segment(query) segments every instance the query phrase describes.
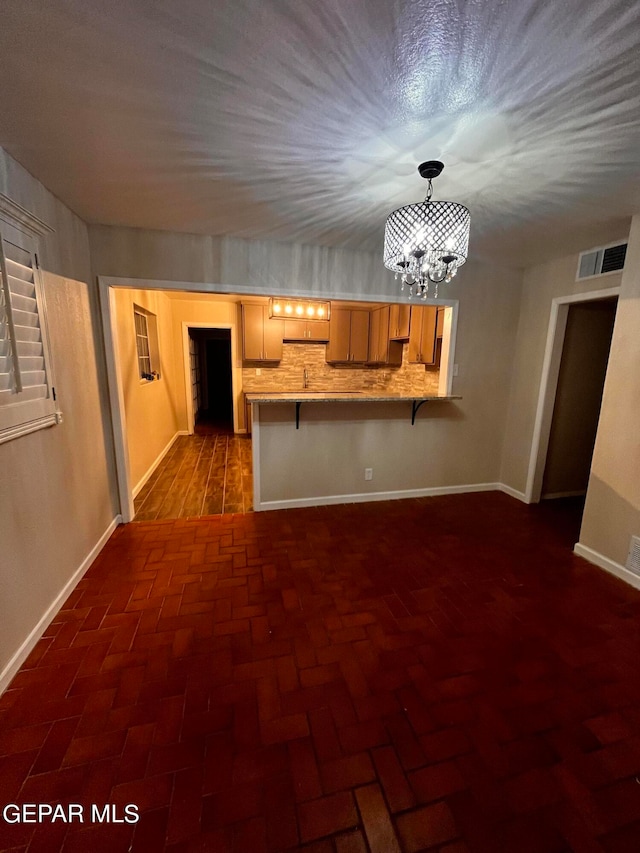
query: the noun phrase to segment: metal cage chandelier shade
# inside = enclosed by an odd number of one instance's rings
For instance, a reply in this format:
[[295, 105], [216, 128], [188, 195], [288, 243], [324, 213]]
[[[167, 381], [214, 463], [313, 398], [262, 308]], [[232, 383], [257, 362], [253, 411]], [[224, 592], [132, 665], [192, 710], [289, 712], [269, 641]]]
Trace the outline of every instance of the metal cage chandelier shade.
[[470, 227], [470, 214], [467, 208], [455, 202], [431, 201], [432, 179], [441, 173], [444, 165], [438, 161], [429, 161], [418, 166], [420, 174], [428, 180], [427, 196], [424, 202], [407, 205], [394, 211], [388, 216], [385, 228], [384, 265], [402, 279], [402, 290], [409, 286], [409, 296], [429, 297], [429, 284], [435, 284], [433, 295], [438, 297], [438, 284], [450, 281], [467, 259]]

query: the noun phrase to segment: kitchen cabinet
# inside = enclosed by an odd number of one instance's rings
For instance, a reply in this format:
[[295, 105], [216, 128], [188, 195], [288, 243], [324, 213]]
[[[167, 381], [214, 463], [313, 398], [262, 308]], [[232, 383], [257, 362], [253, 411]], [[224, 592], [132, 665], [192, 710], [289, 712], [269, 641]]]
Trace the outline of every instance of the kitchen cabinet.
[[382, 306], [371, 311], [370, 317], [369, 340], [369, 350], [368, 363], [379, 365], [400, 365], [402, 361], [402, 342], [395, 340], [390, 340], [390, 306]]
[[445, 308], [437, 308], [436, 334], [436, 338], [443, 338], [444, 322], [444, 318]]
[[429, 365], [434, 364], [436, 360], [436, 342], [437, 308], [430, 306], [412, 306], [410, 321], [409, 353], [408, 362], [417, 363]]
[[255, 303], [242, 303], [243, 358], [247, 361], [278, 361], [282, 360], [283, 348], [284, 320], [276, 318], [269, 318], [269, 310], [267, 305]]
[[409, 337], [410, 323], [410, 314], [411, 306], [404, 304], [394, 304], [389, 306], [390, 310], [389, 325], [389, 338], [392, 340], [407, 340]]
[[368, 356], [369, 334], [369, 310], [363, 309], [353, 309], [338, 307], [332, 304], [331, 315], [329, 323], [329, 342], [327, 346], [326, 362], [337, 362], [366, 363]]
[[330, 321], [326, 320], [313, 320], [309, 321], [284, 318], [284, 341], [298, 341], [327, 342], [329, 339], [329, 333]]

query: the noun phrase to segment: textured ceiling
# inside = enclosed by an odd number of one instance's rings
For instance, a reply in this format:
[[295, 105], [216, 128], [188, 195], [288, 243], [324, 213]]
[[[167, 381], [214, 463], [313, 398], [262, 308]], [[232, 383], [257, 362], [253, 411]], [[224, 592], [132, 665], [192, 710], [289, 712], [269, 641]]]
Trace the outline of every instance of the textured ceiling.
[[520, 262], [572, 248], [570, 231], [597, 234], [599, 225], [623, 220], [640, 208], [640, 3], [627, 0], [323, 0], [117, 0], [3, 0], [0, 34], [0, 144], [87, 221], [151, 228], [326, 243], [379, 250], [385, 217], [396, 205], [422, 199], [426, 188], [414, 169], [424, 159], [443, 158], [446, 170], [435, 183], [434, 197], [464, 202], [472, 211], [471, 251]]

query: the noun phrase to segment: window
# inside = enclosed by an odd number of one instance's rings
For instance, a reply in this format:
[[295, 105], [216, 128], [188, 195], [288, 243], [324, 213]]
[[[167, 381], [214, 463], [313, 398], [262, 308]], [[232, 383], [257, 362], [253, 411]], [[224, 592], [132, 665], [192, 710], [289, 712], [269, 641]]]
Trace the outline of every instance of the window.
[[[52, 385], [52, 375], [46, 328], [44, 294], [42, 290], [36, 257], [34, 236], [31, 221], [40, 222], [2, 195], [0, 199], [0, 443], [56, 423], [55, 391]], [[11, 215], [17, 211], [17, 219]]]
[[142, 381], [152, 381], [160, 378], [159, 369], [159, 357], [156, 316], [134, 304], [134, 317], [139, 376]]

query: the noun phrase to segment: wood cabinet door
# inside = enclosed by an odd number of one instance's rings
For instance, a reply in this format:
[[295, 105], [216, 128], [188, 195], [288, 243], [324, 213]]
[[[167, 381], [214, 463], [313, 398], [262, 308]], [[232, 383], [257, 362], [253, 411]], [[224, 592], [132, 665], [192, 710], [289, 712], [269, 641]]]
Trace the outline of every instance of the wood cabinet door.
[[404, 304], [398, 306], [398, 332], [395, 337], [403, 339], [407, 339], [409, 336], [410, 320], [410, 310], [411, 306]]
[[411, 363], [420, 363], [420, 358], [422, 338], [422, 325], [424, 308], [417, 306], [411, 306], [410, 311], [410, 327], [409, 342], [408, 361]]
[[258, 304], [242, 304], [243, 355], [245, 360], [262, 360], [263, 356], [264, 334], [264, 318], [263, 306]]
[[410, 314], [411, 306], [404, 304], [394, 304], [389, 306], [389, 340], [404, 340], [409, 338], [410, 322]]
[[389, 345], [390, 335], [389, 331], [390, 323], [390, 306], [385, 306], [376, 310], [379, 316], [378, 341], [378, 362], [387, 363], [389, 358]]
[[349, 360], [350, 350], [350, 333], [351, 313], [349, 309], [339, 308], [332, 306], [331, 316], [329, 323], [329, 341], [326, 353], [326, 360], [330, 362], [345, 362]]
[[307, 335], [307, 340], [319, 342], [324, 342], [329, 340], [329, 330], [330, 322], [327, 320], [316, 320], [312, 321], [308, 321], [306, 325], [308, 330]]
[[444, 320], [444, 308], [437, 308], [436, 338], [440, 338], [443, 336]]
[[350, 349], [351, 361], [358, 362], [366, 362], [368, 357], [369, 347], [369, 316], [370, 312], [366, 310], [355, 309], [350, 312], [351, 316], [351, 322]]
[[397, 304], [390, 305], [390, 337], [395, 339], [398, 335], [399, 329], [399, 312], [401, 306]]
[[411, 306], [411, 313], [409, 347], [409, 363], [435, 364], [436, 356], [436, 334], [437, 308], [430, 306]]
[[421, 355], [420, 362], [426, 364], [434, 364], [436, 359], [436, 340], [437, 308], [429, 306], [422, 309], [423, 312], [421, 342]]
[[284, 339], [286, 340], [301, 341], [307, 338], [306, 330], [308, 326], [304, 320], [288, 319], [284, 319]]
[[375, 309], [370, 312], [369, 325], [368, 363], [377, 363], [380, 359], [380, 309]]
[[284, 320], [277, 318], [269, 318], [269, 311], [268, 306], [263, 306], [264, 341], [263, 352], [263, 360], [278, 361], [282, 360], [283, 350]]

